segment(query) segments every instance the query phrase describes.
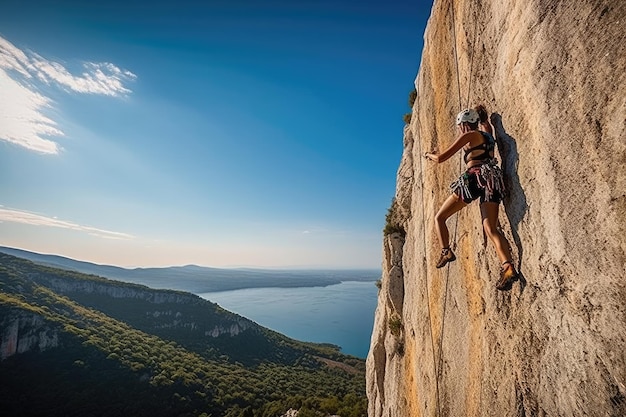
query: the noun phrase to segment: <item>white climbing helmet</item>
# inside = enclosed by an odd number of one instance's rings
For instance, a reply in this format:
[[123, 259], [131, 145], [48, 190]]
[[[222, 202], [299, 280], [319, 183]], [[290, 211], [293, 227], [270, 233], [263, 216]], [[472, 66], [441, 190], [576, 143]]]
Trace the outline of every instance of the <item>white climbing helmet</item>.
[[476, 110], [469, 108], [471, 109], [466, 109], [457, 114], [456, 123], [458, 125], [465, 122], [471, 123], [475, 123], [479, 121], [479, 116]]

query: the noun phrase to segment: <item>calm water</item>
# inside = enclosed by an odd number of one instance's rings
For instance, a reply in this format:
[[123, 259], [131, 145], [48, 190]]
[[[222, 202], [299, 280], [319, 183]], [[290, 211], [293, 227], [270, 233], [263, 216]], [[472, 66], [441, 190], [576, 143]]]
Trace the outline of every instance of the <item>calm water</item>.
[[278, 288], [258, 288], [199, 294], [197, 295], [216, 303], [227, 310], [237, 313], [271, 329], [298, 340], [330, 343], [341, 346], [342, 352], [362, 358], [367, 356], [373, 324], [378, 292], [374, 282], [362, 282], [348, 281], [340, 284], [324, 287]]

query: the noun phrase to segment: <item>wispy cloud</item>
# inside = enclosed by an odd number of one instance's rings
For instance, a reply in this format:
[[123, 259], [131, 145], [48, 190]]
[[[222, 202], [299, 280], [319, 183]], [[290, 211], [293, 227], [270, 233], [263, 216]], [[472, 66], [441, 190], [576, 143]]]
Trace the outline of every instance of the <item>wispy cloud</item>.
[[84, 63], [83, 66], [85, 70], [80, 76], [73, 75], [64, 67], [59, 63], [48, 61], [38, 55], [34, 55], [32, 61], [32, 66], [28, 67], [35, 69], [35, 74], [39, 79], [47, 84], [56, 84], [67, 87], [78, 93], [99, 94], [111, 96], [117, 96], [130, 93], [132, 91], [124, 86], [124, 82], [136, 78], [134, 74], [128, 71], [124, 71], [110, 63]]
[[56, 86], [69, 92], [104, 95], [113, 97], [124, 96], [132, 92], [125, 84], [137, 78], [132, 72], [121, 69], [111, 63], [102, 63], [84, 62], [81, 74], [73, 74], [61, 63], [49, 60], [36, 53], [19, 49], [0, 36], [0, 139], [19, 145], [31, 150], [48, 154], [55, 154], [59, 152], [59, 145], [51, 138], [64, 136], [55, 121], [44, 115], [44, 112], [52, 107], [53, 101], [40, 93], [41, 85]]
[[337, 230], [328, 229], [327, 227], [317, 226], [310, 226], [305, 229], [301, 230], [301, 234], [307, 235], [320, 234], [325, 234], [329, 232], [334, 232]]
[[124, 233], [105, 230], [87, 226], [80, 225], [69, 221], [65, 221], [25, 211], [0, 207], [0, 222], [8, 222], [25, 224], [35, 226], [53, 227], [73, 230], [87, 233], [94, 236], [110, 239], [122, 239], [126, 240], [135, 238], [132, 235]]
[[43, 115], [42, 110], [50, 106], [50, 100], [38, 93], [27, 88], [10, 78], [5, 71], [0, 70], [0, 89], [2, 93], [0, 97], [0, 139], [11, 142], [37, 152], [54, 154], [58, 152], [58, 144], [46, 137], [61, 136], [64, 135], [56, 126], [54, 121]]

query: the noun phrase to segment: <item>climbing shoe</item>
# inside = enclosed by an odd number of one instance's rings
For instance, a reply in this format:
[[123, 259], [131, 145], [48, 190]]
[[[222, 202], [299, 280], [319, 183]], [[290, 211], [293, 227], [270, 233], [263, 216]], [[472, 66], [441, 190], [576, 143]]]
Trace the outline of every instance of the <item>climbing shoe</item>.
[[447, 264], [449, 262], [456, 260], [456, 256], [455, 255], [451, 250], [450, 248], [445, 248], [443, 249], [442, 250], [441, 255], [436, 265], [436, 268], [441, 268]]
[[511, 284], [519, 277], [513, 265], [510, 261], [505, 261], [502, 265], [500, 272], [500, 278], [496, 284], [496, 288], [502, 291], [510, 289]]

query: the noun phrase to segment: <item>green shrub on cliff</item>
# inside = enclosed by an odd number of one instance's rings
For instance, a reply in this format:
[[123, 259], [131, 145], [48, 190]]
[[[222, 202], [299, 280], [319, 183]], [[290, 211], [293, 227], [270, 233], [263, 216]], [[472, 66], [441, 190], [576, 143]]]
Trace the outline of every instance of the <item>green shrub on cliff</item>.
[[[413, 88], [410, 92], [408, 98], [408, 102], [409, 108], [413, 108], [414, 103], [417, 97], [417, 92], [415, 88]], [[411, 123], [412, 117], [412, 111], [403, 115], [403, 121], [407, 124]]]
[[417, 92], [415, 88], [413, 88], [409, 94], [409, 96], [408, 103], [410, 108], [412, 108], [417, 97]]
[[396, 199], [394, 198], [391, 205], [388, 209], [386, 216], [386, 223], [383, 232], [385, 236], [395, 233], [399, 233], [404, 237], [406, 233], [404, 227], [400, 223], [400, 216], [398, 211], [398, 207]]

